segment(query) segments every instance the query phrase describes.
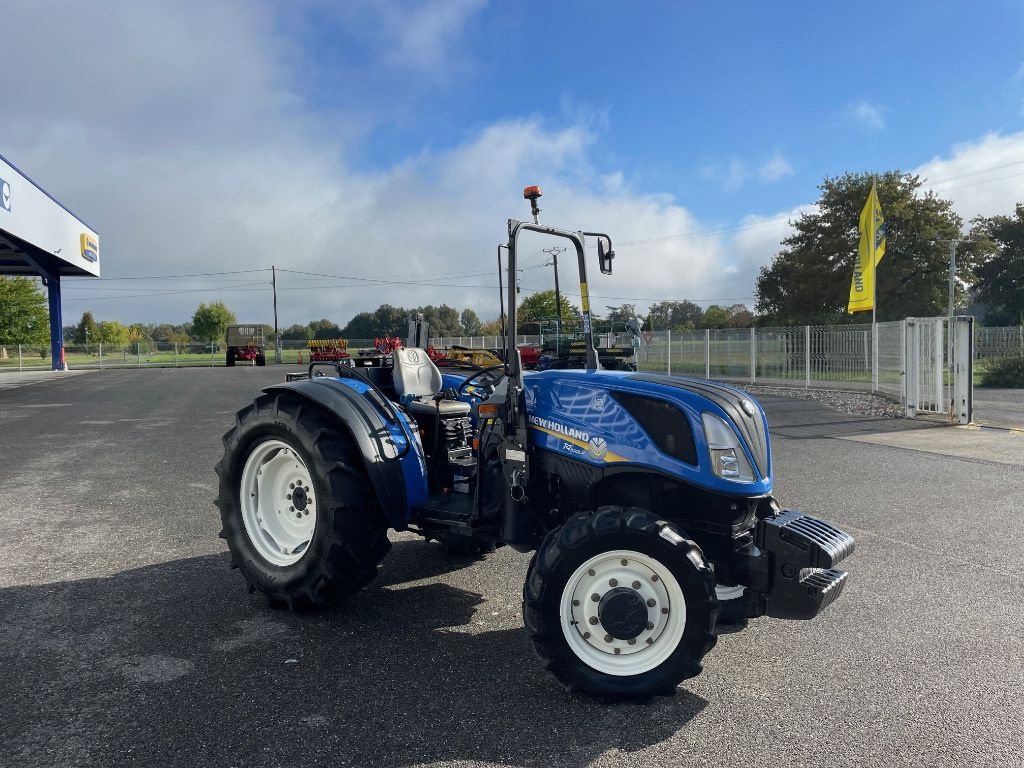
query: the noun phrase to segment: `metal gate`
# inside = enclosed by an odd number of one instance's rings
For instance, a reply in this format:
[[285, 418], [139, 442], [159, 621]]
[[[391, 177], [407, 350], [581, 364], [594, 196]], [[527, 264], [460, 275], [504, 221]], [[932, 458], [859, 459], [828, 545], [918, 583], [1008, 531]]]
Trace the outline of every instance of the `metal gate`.
[[905, 391], [906, 415], [911, 418], [921, 413], [948, 414], [951, 419], [963, 424], [970, 423], [973, 417], [973, 317], [906, 318]]

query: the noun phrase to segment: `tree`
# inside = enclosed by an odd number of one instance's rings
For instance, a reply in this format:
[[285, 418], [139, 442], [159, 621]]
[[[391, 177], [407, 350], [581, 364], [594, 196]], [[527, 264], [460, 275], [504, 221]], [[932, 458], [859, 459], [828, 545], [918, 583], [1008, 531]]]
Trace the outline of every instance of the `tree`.
[[34, 279], [25, 277], [0, 277], [0, 344], [46, 345], [49, 340], [49, 317], [47, 307], [47, 297], [38, 289]]
[[691, 301], [685, 300], [681, 301], [671, 301], [657, 302], [651, 305], [647, 317], [648, 328], [659, 330], [692, 330], [701, 326], [704, 311], [699, 305]]
[[[961, 219], [952, 211], [951, 203], [929, 192], [920, 193], [921, 179], [915, 175], [892, 171], [877, 175], [847, 173], [839, 177], [826, 177], [819, 187], [821, 194], [815, 210], [801, 215], [793, 225], [796, 231], [782, 242], [782, 248], [769, 266], [763, 267], [756, 283], [757, 311], [766, 316], [766, 322], [784, 324], [847, 322], [851, 320], [870, 320], [870, 312], [851, 317], [846, 314], [851, 278], [858, 257], [859, 217], [874, 179], [886, 224], [886, 254], [877, 267], [877, 315], [879, 320], [946, 314], [948, 246], [940, 241], [960, 237]], [[963, 278], [970, 278], [974, 267], [971, 258], [965, 258], [960, 268]]]
[[[554, 289], [534, 293], [519, 302], [518, 315], [519, 323], [552, 321], [557, 318], [555, 295]], [[563, 294], [560, 298], [563, 323], [566, 327], [574, 326], [579, 315], [579, 311]]]
[[729, 326], [731, 317], [729, 309], [715, 304], [708, 306], [703, 312], [701, 323], [701, 328], [714, 329], [724, 328]]
[[281, 331], [281, 338], [284, 340], [298, 340], [303, 341], [308, 339], [308, 326], [299, 324], [294, 324]]
[[727, 308], [729, 314], [728, 327], [741, 328], [749, 328], [754, 325], [755, 317], [752, 311], [745, 304], [734, 304]]
[[342, 330], [337, 324], [330, 320], [324, 318], [316, 321], [311, 321], [308, 326], [309, 333], [308, 338], [323, 340], [332, 340], [342, 338]]
[[637, 310], [634, 304], [627, 303], [620, 306], [615, 306], [607, 305], [606, 308], [608, 311], [607, 322], [618, 324], [623, 324], [638, 316]]
[[97, 323], [96, 327], [97, 339], [99, 343], [113, 347], [124, 347], [129, 341], [129, 337], [128, 328], [116, 321], [105, 321]]
[[481, 334], [481, 322], [474, 310], [467, 308], [462, 311], [460, 318], [462, 327], [466, 335], [475, 336]]
[[478, 331], [479, 335], [489, 335], [494, 336], [501, 335], [503, 331], [500, 318], [481, 324]]
[[200, 304], [193, 316], [192, 323], [194, 336], [199, 339], [210, 342], [224, 340], [227, 326], [237, 323], [235, 315], [226, 306], [223, 302], [216, 301], [209, 304]]
[[1024, 203], [1017, 203], [1014, 216], [979, 217], [972, 221], [971, 237], [980, 240], [978, 251], [981, 262], [976, 268], [977, 281], [975, 299], [986, 306], [985, 321], [987, 325], [1011, 325], [1024, 324]]

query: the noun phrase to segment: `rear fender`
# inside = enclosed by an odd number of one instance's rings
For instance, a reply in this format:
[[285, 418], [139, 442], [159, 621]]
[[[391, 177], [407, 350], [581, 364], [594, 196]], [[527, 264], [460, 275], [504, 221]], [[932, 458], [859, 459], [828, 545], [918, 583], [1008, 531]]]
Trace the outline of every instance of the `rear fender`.
[[[426, 497], [426, 480], [418, 454], [418, 448], [400, 418], [397, 422], [382, 414], [382, 409], [370, 402], [365, 393], [355, 389], [370, 388], [361, 382], [349, 381], [343, 382], [333, 378], [319, 377], [266, 387], [265, 392], [289, 392], [322, 408], [334, 416], [351, 436], [359, 448], [367, 474], [390, 526], [399, 530], [406, 528], [411, 506]], [[406, 471], [408, 465], [418, 471]]]

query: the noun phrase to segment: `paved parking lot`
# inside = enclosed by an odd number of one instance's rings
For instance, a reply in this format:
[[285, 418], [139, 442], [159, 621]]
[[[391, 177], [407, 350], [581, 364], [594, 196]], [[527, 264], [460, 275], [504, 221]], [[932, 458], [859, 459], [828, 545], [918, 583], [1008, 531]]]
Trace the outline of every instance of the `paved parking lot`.
[[[723, 634], [699, 678], [654, 704], [606, 706], [566, 695], [537, 663], [522, 631], [519, 602], [528, 557], [503, 549], [481, 561], [449, 560], [438, 546], [400, 535], [376, 583], [335, 611], [305, 616], [270, 609], [230, 570], [213, 502], [220, 436], [240, 407], [264, 385], [284, 378], [282, 368], [101, 371], [0, 391], [0, 764], [14, 766], [208, 765], [213, 766], [619, 765], [1000, 766], [1018, 764], [1024, 740], [1024, 585], [1024, 473], [1011, 448], [987, 457], [958, 456], [952, 429], [843, 416], [810, 401], [764, 399], [773, 427], [778, 493], [784, 502], [834, 521], [859, 539], [846, 595], [812, 623], [754, 620], [747, 631]], [[900, 445], [864, 441], [899, 433]]]

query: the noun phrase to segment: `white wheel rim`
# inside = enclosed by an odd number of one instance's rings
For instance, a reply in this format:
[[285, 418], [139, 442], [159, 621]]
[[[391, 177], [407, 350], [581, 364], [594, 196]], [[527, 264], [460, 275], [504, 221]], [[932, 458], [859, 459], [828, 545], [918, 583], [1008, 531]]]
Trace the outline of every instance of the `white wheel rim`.
[[[676, 578], [664, 564], [642, 553], [624, 550], [614, 550], [592, 557], [575, 570], [564, 588], [560, 605], [560, 623], [569, 647], [580, 660], [597, 671], [616, 676], [630, 676], [642, 674], [658, 667], [669, 658], [681, 642], [686, 624], [686, 604], [682, 590]], [[601, 600], [611, 589], [628, 588], [637, 593], [644, 602], [647, 612], [647, 627], [631, 640], [617, 639], [610, 635], [599, 619]]]
[[240, 485], [240, 503], [244, 527], [250, 541], [260, 556], [273, 565], [287, 566], [298, 562], [307, 551], [315, 531], [317, 515], [317, 507], [314, 487], [310, 473], [300, 455], [289, 445], [281, 440], [271, 439], [260, 443], [252, 450], [243, 468]]

